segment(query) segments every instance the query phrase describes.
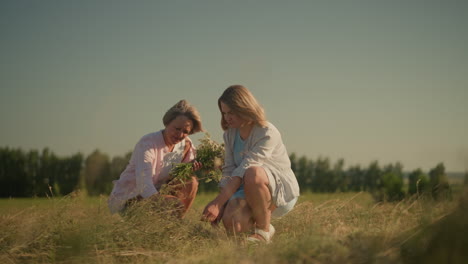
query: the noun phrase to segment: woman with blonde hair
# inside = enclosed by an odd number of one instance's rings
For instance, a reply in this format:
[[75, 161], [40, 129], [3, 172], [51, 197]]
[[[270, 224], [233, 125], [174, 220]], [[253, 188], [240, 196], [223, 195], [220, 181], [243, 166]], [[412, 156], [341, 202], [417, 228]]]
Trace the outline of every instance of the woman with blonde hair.
[[[163, 117], [164, 129], [143, 136], [138, 142], [135, 147], [128, 165], [120, 176], [119, 180], [114, 181], [114, 187], [110, 195], [108, 202], [111, 213], [122, 213], [131, 205], [141, 200], [148, 199], [156, 204], [167, 204], [171, 203], [178, 207], [179, 216], [183, 217], [194, 201], [198, 188], [198, 182], [196, 177], [192, 177], [190, 181], [180, 183], [180, 182], [175, 183], [170, 177], [169, 173], [173, 163], [188, 162], [193, 162], [195, 157], [195, 151], [192, 142], [188, 136], [197, 132], [203, 131], [200, 115], [196, 108], [191, 105], [185, 100], [181, 100], [168, 110]], [[167, 184], [171, 185], [171, 195], [164, 195], [160, 194], [161, 187]], [[195, 171], [201, 167], [200, 163], [194, 162]]]
[[218, 100], [218, 104], [221, 114], [221, 126], [224, 131], [225, 155], [225, 163], [223, 167], [223, 178], [220, 183], [220, 192], [215, 199], [206, 206], [203, 212], [203, 219], [215, 223], [222, 221], [228, 233], [252, 232], [248, 240], [254, 242], [270, 242], [275, 230], [270, 222], [272, 217], [279, 217], [289, 212], [294, 206], [299, 195], [299, 186], [296, 178], [291, 168], [290, 160], [280, 134], [276, 127], [267, 121], [264, 110], [252, 94], [246, 87], [239, 85], [234, 85], [227, 88]]

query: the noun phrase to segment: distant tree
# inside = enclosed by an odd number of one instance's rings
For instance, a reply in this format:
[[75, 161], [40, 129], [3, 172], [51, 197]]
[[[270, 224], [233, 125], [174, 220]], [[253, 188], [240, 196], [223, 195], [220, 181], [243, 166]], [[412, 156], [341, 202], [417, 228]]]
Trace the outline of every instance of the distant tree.
[[393, 173], [397, 175], [403, 176], [403, 165], [399, 162], [394, 163], [396, 164], [389, 164], [383, 167], [382, 171], [384, 172], [382, 173]]
[[32, 192], [32, 180], [27, 172], [27, 158], [24, 152], [20, 149], [16, 149], [2, 148], [0, 151], [0, 197], [21, 197], [30, 196]]
[[348, 186], [350, 181], [346, 174], [344, 170], [345, 162], [343, 158], [337, 160], [333, 167], [333, 169], [331, 173], [331, 178], [332, 178], [330, 186], [332, 188], [328, 189], [332, 192], [334, 192], [337, 190], [344, 192], [348, 191]]
[[320, 157], [315, 161], [314, 166], [313, 174], [312, 187], [313, 191], [322, 192], [326, 192], [330, 191], [330, 182], [332, 181], [330, 178], [331, 171], [331, 167], [329, 158]]
[[451, 189], [449, 185], [448, 178], [445, 171], [445, 167], [443, 163], [439, 163], [437, 166], [429, 171], [430, 182], [432, 193], [433, 198], [437, 200], [451, 198]]
[[295, 167], [296, 165], [296, 177], [298, 181], [298, 183], [302, 191], [311, 190], [312, 188], [313, 167], [313, 163], [304, 156], [302, 156], [297, 161]]
[[58, 190], [61, 195], [66, 195], [72, 192], [78, 188], [82, 169], [83, 165], [83, 156], [80, 152], [69, 157], [65, 158], [59, 160], [59, 171], [57, 175], [55, 180], [56, 184]]
[[55, 177], [58, 166], [57, 158], [54, 153], [49, 150], [49, 148], [44, 148], [41, 153], [39, 160], [39, 170], [36, 176], [34, 190], [34, 195], [41, 196], [49, 196], [59, 194], [55, 189], [55, 194], [53, 189], [55, 182]]
[[32, 150], [27, 154], [26, 161], [26, 172], [28, 175], [31, 181], [31, 195], [35, 196], [36, 194], [37, 196], [37, 188], [38, 190], [37, 184], [40, 167], [40, 156], [38, 151], [36, 150]]
[[468, 171], [466, 171], [464, 177], [464, 185], [468, 185]]
[[24, 197], [30, 197], [32, 194], [32, 177], [28, 173], [28, 166], [26, 153], [25, 153], [20, 149], [14, 151], [15, 161], [13, 165], [15, 173], [13, 175], [14, 179], [14, 185], [13, 189], [15, 190], [11, 196]]
[[7, 186], [9, 179], [9, 177], [7, 169], [8, 158], [9, 150], [8, 148], [0, 148], [0, 197], [8, 197], [7, 189], [9, 189], [5, 186]]
[[373, 161], [365, 172], [364, 175], [364, 191], [368, 191], [372, 192], [372, 191], [376, 190], [380, 183], [381, 182], [382, 172], [378, 163], [378, 161]]
[[422, 194], [428, 191], [429, 189], [429, 180], [427, 175], [423, 173], [422, 169], [417, 169], [413, 171], [408, 175], [408, 193], [409, 195]]
[[395, 164], [388, 164], [382, 169], [380, 178], [377, 184], [377, 188], [371, 191], [372, 194], [377, 201], [395, 201], [403, 199], [404, 195], [403, 188], [403, 166], [398, 162]]
[[110, 193], [112, 186], [112, 180], [110, 170], [110, 165], [109, 158], [106, 154], [102, 153], [98, 150], [96, 150], [88, 156], [85, 161], [84, 175], [84, 179], [86, 189], [89, 195], [93, 195], [106, 194]]
[[354, 165], [356, 166], [351, 166], [347, 171], [346, 173], [348, 176], [350, 182], [349, 184], [349, 188], [347, 188], [351, 191], [356, 191], [354, 192], [360, 191], [363, 189], [364, 181], [364, 174], [360, 166], [358, 165]]
[[387, 172], [382, 175], [380, 187], [373, 191], [374, 198], [378, 201], [397, 201], [403, 199], [404, 195], [403, 188], [403, 181], [402, 177], [394, 172]]
[[[44, 148], [40, 154], [37, 150], [32, 150], [26, 153], [19, 149], [0, 148], [0, 197], [22, 197], [63, 195], [72, 190], [75, 186], [80, 173], [82, 159], [81, 155], [76, 155], [69, 158], [57, 158], [48, 148]], [[74, 186], [67, 189], [70, 184]]]

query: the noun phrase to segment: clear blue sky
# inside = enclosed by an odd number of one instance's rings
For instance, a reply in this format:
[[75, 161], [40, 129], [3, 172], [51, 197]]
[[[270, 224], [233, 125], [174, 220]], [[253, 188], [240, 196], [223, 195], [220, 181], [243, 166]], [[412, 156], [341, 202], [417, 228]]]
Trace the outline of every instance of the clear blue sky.
[[163, 128], [161, 118], [165, 111], [179, 100], [185, 98], [199, 108], [206, 128], [215, 140], [222, 141], [217, 99], [225, 88], [232, 84], [246, 84], [265, 107], [269, 120], [279, 128], [289, 152], [312, 159], [328, 156], [332, 162], [344, 157], [346, 166], [359, 164], [366, 166], [375, 159], [382, 165], [399, 161], [407, 171], [419, 168], [427, 170], [443, 161], [448, 171], [468, 171], [468, 2], [447, 0], [336, 1], [330, 0], [312, 1], [178, 1], [7, 1], [0, 1], [0, 146], [19, 147], [26, 150], [48, 147], [60, 156], [80, 152], [87, 155], [97, 148], [111, 156], [122, 155], [131, 149], [142, 135]]

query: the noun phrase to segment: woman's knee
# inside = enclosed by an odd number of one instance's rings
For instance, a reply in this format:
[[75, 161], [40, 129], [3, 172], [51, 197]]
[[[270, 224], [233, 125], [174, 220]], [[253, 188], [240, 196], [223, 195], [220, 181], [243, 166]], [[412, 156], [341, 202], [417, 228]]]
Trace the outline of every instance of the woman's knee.
[[262, 167], [254, 166], [253, 167], [249, 167], [246, 171], [244, 175], [244, 184], [249, 185], [253, 184], [257, 185], [268, 184], [268, 178], [265, 171]]

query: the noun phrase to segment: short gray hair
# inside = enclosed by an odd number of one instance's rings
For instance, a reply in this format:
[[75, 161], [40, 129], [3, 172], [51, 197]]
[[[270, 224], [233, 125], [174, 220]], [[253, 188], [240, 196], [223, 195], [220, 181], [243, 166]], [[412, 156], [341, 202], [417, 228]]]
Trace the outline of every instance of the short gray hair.
[[193, 123], [193, 127], [189, 134], [192, 134], [203, 131], [201, 118], [199, 113], [197, 109], [193, 106], [186, 100], [181, 100], [168, 110], [163, 117], [163, 124], [166, 126], [179, 116], [181, 115], [185, 116], [190, 119]]

